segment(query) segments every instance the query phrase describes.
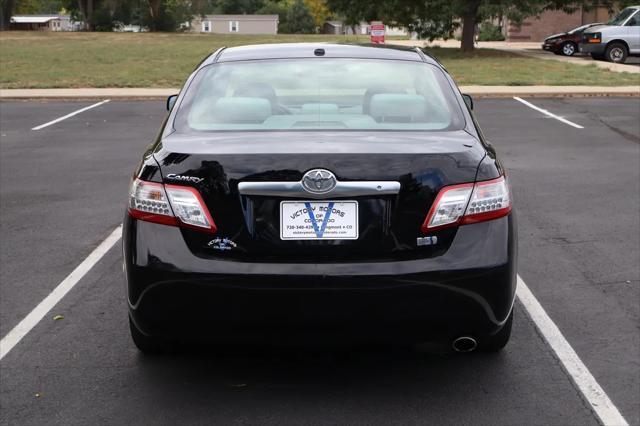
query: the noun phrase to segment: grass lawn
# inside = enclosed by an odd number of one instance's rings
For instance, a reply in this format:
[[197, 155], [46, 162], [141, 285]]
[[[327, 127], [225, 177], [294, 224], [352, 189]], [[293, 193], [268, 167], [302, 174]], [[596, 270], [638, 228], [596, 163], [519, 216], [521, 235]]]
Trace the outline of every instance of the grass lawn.
[[[0, 88], [130, 87], [178, 87], [203, 57], [220, 47], [260, 43], [291, 42], [330, 42], [334, 41], [367, 42], [368, 36], [289, 35], [267, 36], [157, 33], [73, 33], [7, 32], [0, 34]], [[457, 49], [435, 48], [429, 51], [440, 59], [460, 85], [635, 85], [640, 83], [639, 74], [617, 73], [600, 69], [595, 66], [581, 66], [555, 61], [548, 61], [528, 58], [497, 50], [481, 49], [470, 55], [464, 54]]]

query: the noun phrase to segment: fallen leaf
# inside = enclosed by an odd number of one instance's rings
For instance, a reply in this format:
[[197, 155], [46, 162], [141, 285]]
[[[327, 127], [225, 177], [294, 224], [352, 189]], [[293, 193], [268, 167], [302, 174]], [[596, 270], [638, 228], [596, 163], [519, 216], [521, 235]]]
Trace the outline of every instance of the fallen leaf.
[[55, 315], [53, 318], [54, 321], [60, 320], [64, 319], [64, 316], [62, 315]]

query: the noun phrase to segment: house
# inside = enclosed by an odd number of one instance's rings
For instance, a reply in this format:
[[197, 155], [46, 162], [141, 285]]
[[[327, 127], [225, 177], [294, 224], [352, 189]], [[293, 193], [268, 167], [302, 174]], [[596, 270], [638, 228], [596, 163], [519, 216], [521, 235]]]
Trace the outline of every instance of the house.
[[278, 23], [279, 19], [278, 15], [206, 15], [204, 16], [195, 16], [191, 23], [191, 31], [205, 33], [230, 34], [278, 34]]
[[[370, 35], [370, 23], [363, 21], [356, 25], [352, 26], [347, 25], [340, 21], [331, 20], [324, 23], [320, 31], [324, 34], [345, 35]], [[405, 36], [409, 35], [408, 31], [404, 28], [385, 26], [385, 35], [390, 36]]]
[[70, 15], [15, 15], [10, 18], [10, 30], [39, 31], [73, 31], [79, 29], [79, 25], [71, 20]]
[[606, 22], [612, 17], [606, 7], [595, 7], [588, 10], [583, 7], [579, 7], [575, 12], [569, 13], [559, 10], [552, 10], [546, 11], [537, 16], [527, 18], [519, 25], [507, 22], [505, 31], [507, 41], [516, 42], [540, 42], [550, 35], [560, 33], [580, 26], [585, 24], [599, 22]]
[[340, 35], [343, 34], [343, 30], [344, 26], [342, 21], [326, 21], [323, 25], [320, 32], [324, 34]]

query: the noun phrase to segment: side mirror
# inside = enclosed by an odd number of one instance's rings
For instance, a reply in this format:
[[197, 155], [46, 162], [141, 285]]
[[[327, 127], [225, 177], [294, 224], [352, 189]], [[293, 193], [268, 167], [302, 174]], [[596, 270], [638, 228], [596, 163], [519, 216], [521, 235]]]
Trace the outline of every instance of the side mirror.
[[462, 96], [464, 100], [465, 103], [470, 110], [473, 110], [474, 106], [473, 99], [470, 95], [466, 94], [462, 94]]
[[172, 95], [168, 97], [166, 101], [166, 105], [167, 111], [171, 111], [177, 99], [178, 95], [176, 94], [177, 95]]

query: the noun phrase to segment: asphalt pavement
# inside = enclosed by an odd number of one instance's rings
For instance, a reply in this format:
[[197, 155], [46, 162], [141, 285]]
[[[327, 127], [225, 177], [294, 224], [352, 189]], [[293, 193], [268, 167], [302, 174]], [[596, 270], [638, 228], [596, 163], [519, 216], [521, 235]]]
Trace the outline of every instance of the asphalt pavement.
[[[120, 243], [115, 245], [88, 273], [0, 362], [0, 425], [77, 424], [507, 424], [576, 425], [599, 424], [595, 414], [518, 302], [512, 339], [503, 353], [454, 355], [403, 347], [311, 348], [208, 348], [157, 357], [140, 356], [129, 339]], [[640, 424], [640, 98], [528, 99], [532, 104], [584, 128], [573, 127], [513, 99], [476, 100], [476, 113], [483, 130], [499, 152], [512, 185], [519, 221], [519, 273], [629, 424]], [[163, 101], [113, 101], [38, 130], [30, 129], [90, 105], [96, 101], [3, 101], [0, 105], [0, 336], [4, 337], [84, 259], [121, 222], [131, 174], [145, 146], [153, 140], [166, 113]]]

